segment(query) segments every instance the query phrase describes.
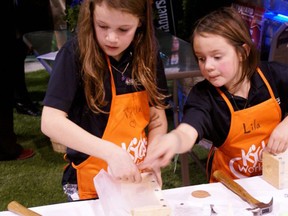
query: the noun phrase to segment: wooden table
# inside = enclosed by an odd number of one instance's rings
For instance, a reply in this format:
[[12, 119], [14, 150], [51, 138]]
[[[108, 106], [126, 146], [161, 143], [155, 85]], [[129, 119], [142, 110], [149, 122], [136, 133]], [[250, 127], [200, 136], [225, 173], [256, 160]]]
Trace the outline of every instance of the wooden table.
[[[237, 195], [220, 183], [212, 183], [208, 184], [203, 184], [176, 188], [164, 190], [162, 191], [163, 197], [168, 204], [168, 205], [172, 210], [172, 216], [207, 216], [211, 215], [210, 205], [214, 205], [214, 208], [218, 215], [223, 216], [243, 216], [254, 215], [249, 211], [245, 209], [251, 207]], [[239, 184], [253, 196], [260, 201], [266, 203], [270, 201], [273, 197], [273, 208], [272, 212], [264, 215], [271, 216], [284, 216], [288, 215], [288, 188], [280, 190], [277, 189], [263, 180], [262, 176], [259, 176], [236, 180]], [[65, 215], [74, 216], [104, 216], [104, 214], [100, 200], [92, 200], [86, 201], [70, 202], [36, 207], [30, 208], [34, 211], [45, 216]], [[198, 198], [191, 195], [193, 191], [197, 191], [198, 190], [204, 190], [210, 194], [210, 196], [203, 198]], [[16, 216], [16, 214], [6, 211], [0, 212], [0, 216]]]

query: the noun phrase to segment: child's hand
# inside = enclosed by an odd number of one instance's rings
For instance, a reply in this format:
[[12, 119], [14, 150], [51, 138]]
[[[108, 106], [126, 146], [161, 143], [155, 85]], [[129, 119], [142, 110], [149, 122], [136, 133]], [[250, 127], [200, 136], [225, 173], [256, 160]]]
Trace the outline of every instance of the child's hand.
[[168, 165], [174, 157], [175, 154], [177, 153], [179, 142], [178, 138], [172, 133], [168, 133], [159, 138], [158, 143], [153, 145], [149, 146], [148, 147], [147, 155], [143, 163], [139, 165], [139, 169], [151, 169], [155, 170], [159, 169]]
[[198, 135], [197, 131], [192, 127], [190, 125], [181, 123], [178, 127], [167, 134], [163, 135], [157, 139], [157, 143], [153, 143], [153, 145], [148, 145], [147, 155], [143, 163], [139, 165], [139, 169], [151, 169], [155, 170], [165, 166], [170, 165], [169, 164], [176, 154], [183, 153], [189, 151], [194, 145]]
[[116, 180], [136, 183], [140, 183], [142, 179], [141, 176], [140, 172], [137, 166], [133, 161], [130, 156], [128, 152], [127, 152], [121, 148], [119, 148], [119, 151], [115, 154], [111, 155], [111, 156], [108, 162], [109, 170], [109, 172]]
[[282, 122], [278, 124], [276, 128], [274, 129], [270, 136], [267, 147], [266, 148], [270, 153], [274, 154], [278, 154], [286, 151], [288, 147], [288, 117], [286, 117]]

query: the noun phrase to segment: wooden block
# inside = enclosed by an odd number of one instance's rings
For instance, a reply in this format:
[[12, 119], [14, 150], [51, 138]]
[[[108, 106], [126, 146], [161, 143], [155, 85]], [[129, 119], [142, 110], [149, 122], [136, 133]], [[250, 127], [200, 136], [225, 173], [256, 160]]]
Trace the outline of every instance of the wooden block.
[[105, 215], [114, 216], [118, 215], [147, 216], [172, 216], [172, 210], [164, 198], [162, 192], [160, 185], [158, 184], [156, 176], [151, 172], [147, 172], [141, 173], [142, 179], [141, 183], [134, 183], [123, 181], [117, 181], [109, 174], [105, 171], [101, 170], [98, 175], [94, 178], [94, 183], [98, 193], [100, 202], [104, 211]]
[[[131, 211], [131, 215], [134, 216], [171, 216], [172, 214], [172, 210], [171, 210], [163, 196], [162, 191], [153, 173], [142, 173], [142, 182], [141, 184], [145, 185], [144, 188], [146, 188], [152, 194], [155, 199], [154, 203], [149, 205], [141, 205], [132, 209]], [[152, 196], [149, 197], [152, 198]]]
[[263, 177], [265, 181], [266, 181], [278, 189], [281, 189], [288, 188], [288, 151], [285, 152], [277, 155], [273, 155], [266, 151], [265, 152], [264, 150], [262, 159], [263, 165]]
[[166, 206], [144, 206], [146, 207], [141, 207], [133, 209], [131, 212], [132, 216], [171, 216], [171, 208], [170, 208]]

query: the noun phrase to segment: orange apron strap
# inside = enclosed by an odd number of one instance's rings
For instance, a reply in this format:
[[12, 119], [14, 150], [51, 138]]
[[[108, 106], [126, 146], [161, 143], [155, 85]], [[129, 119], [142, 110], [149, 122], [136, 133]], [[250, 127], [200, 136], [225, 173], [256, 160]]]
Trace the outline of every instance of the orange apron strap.
[[215, 146], [211, 146], [210, 150], [209, 151], [207, 160], [206, 165], [206, 172], [207, 180], [209, 181], [211, 173], [213, 158], [214, 153], [216, 149], [216, 147]]
[[274, 94], [271, 87], [268, 82], [267, 80], [260, 69], [261, 68], [257, 68], [257, 71], [266, 85], [270, 94], [272, 98], [275, 98]]
[[106, 59], [107, 61], [110, 74], [111, 78], [111, 82], [112, 96], [113, 99], [113, 96], [116, 96], [116, 88], [114, 84], [114, 79], [112, 71], [112, 69], [109, 57], [107, 56], [109, 55], [106, 55]]
[[218, 88], [216, 88], [216, 89], [221, 96], [223, 98], [227, 105], [231, 113], [231, 115], [234, 111], [234, 109], [232, 105], [227, 97], [224, 93], [225, 92], [223, 92]]

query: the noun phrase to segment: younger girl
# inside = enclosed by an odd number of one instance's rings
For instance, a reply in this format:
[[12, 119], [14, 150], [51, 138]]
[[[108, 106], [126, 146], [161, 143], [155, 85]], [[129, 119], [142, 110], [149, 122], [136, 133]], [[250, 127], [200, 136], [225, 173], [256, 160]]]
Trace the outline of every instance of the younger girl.
[[[157, 50], [152, 21], [152, 10], [150, 0], [83, 0], [79, 16], [77, 37], [65, 44], [57, 55], [44, 102], [41, 127], [43, 132], [52, 139], [68, 147], [66, 158], [70, 163], [65, 170], [62, 183], [70, 199], [88, 199], [97, 197], [97, 193], [94, 187], [93, 179], [101, 169], [106, 169], [109, 165], [109, 170], [116, 179], [123, 181], [140, 182], [141, 176], [137, 165], [143, 161], [146, 155], [148, 145], [153, 145], [156, 141], [157, 137], [167, 132], [167, 122], [164, 110], [167, 87], [164, 69]], [[157, 174], [161, 184], [160, 169]]]
[[191, 38], [192, 46], [202, 74], [205, 79], [194, 86], [188, 96], [184, 111], [183, 121], [177, 128], [161, 138], [157, 146], [148, 147], [148, 156], [141, 167], [160, 167], [168, 165], [174, 154], [190, 151], [194, 144], [203, 138], [211, 140], [213, 144], [208, 161], [208, 171], [210, 182], [215, 181], [211, 174], [218, 169], [222, 170], [235, 179], [262, 174], [262, 153], [264, 149], [274, 154], [284, 152], [288, 146], [288, 117], [286, 117], [288, 101], [288, 66], [273, 62], [264, 62], [259, 64], [257, 51], [251, 39], [249, 31], [238, 12], [232, 8], [228, 7], [220, 9], [209, 14], [198, 22]]

